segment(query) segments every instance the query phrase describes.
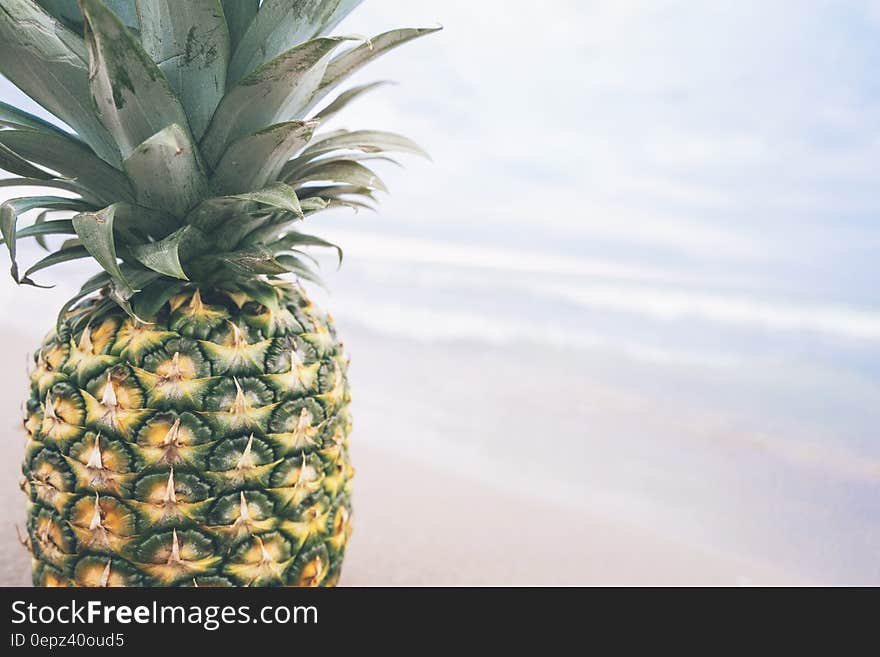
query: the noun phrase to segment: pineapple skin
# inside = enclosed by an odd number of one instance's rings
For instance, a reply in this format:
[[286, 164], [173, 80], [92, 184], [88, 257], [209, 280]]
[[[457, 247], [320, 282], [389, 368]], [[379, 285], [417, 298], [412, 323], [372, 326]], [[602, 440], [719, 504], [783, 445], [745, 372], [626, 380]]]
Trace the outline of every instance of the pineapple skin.
[[351, 529], [350, 401], [346, 359], [329, 316], [317, 310], [298, 287], [280, 287], [277, 305], [265, 306], [242, 291], [198, 290], [174, 297], [151, 324], [139, 324], [118, 308], [94, 317], [99, 299], [86, 300], [75, 310], [77, 331], [68, 323], [49, 334], [36, 355], [24, 425], [27, 434], [22, 487], [28, 498], [26, 546], [31, 550], [35, 586], [331, 586], [337, 583]]

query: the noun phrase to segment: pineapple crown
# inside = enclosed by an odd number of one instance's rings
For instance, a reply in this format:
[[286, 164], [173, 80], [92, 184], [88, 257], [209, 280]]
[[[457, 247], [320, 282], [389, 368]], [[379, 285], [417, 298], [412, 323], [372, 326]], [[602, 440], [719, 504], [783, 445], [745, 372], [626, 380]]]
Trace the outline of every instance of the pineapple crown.
[[[392, 152], [424, 153], [410, 139], [392, 133], [367, 130], [318, 133], [321, 124], [381, 82], [350, 88], [317, 111], [316, 107], [350, 75], [388, 50], [440, 28], [392, 30], [369, 40], [326, 36], [362, 0], [53, 0], [0, 0], [0, 71], [21, 90], [73, 129], [74, 134], [8, 104], [0, 103], [0, 168], [17, 177], [0, 180], [1, 187], [36, 186], [74, 194], [16, 197], [0, 205], [0, 231], [12, 262], [11, 274], [18, 283], [36, 285], [31, 276], [54, 264], [92, 257], [102, 267], [60, 311], [59, 323], [79, 300], [102, 289], [107, 307], [118, 305], [135, 318], [148, 322], [172, 296], [195, 286], [228, 286], [266, 293], [284, 273], [316, 281], [310, 258], [302, 249], [311, 246], [336, 248], [341, 262], [340, 247], [292, 228], [310, 215], [336, 206], [369, 207], [384, 185], [366, 163]], [[33, 237], [49, 254], [22, 272], [16, 260], [16, 240]], [[47, 247], [46, 236], [68, 236], [55, 251]], [[21, 227], [19, 217], [31, 210], [38, 211], [32, 224]]]

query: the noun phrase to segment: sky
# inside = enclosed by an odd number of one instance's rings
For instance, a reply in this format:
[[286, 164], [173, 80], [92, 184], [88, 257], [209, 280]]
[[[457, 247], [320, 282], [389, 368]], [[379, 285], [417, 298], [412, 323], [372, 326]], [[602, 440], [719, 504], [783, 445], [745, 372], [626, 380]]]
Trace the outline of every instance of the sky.
[[876, 172], [880, 154], [880, 85], [875, 72], [880, 61], [880, 5], [876, 2], [682, 2], [674, 1], [550, 2], [538, 19], [521, 2], [399, 2], [367, 1], [343, 26], [372, 33], [394, 25], [443, 24], [445, 31], [387, 57], [367, 74], [403, 81], [400, 87], [364, 100], [357, 118], [367, 124], [388, 125], [418, 137], [433, 156], [435, 167], [393, 176], [394, 188], [404, 187], [406, 199], [390, 198], [382, 214], [413, 232], [486, 243], [527, 245], [539, 252], [567, 250], [577, 255], [607, 255], [634, 263], [690, 264], [707, 273], [754, 272], [763, 276], [813, 277], [819, 296], [844, 292], [848, 300], [872, 304], [873, 251], [878, 247]]

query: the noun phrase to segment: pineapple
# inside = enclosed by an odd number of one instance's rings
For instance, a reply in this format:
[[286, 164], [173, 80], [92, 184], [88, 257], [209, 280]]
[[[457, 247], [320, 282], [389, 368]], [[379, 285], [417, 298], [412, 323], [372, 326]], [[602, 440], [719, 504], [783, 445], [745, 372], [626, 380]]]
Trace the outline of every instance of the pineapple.
[[[25, 544], [33, 555], [33, 583], [44, 586], [329, 586], [337, 582], [351, 528], [350, 400], [346, 358], [330, 317], [311, 303], [299, 282], [317, 280], [306, 247], [338, 247], [294, 228], [317, 212], [338, 206], [369, 207], [383, 184], [367, 164], [389, 152], [421, 153], [414, 143], [396, 134], [368, 130], [319, 132], [323, 123], [377, 83], [356, 87], [322, 103], [353, 72], [395, 46], [435, 30], [396, 29], [369, 40], [326, 36], [360, 0], [0, 0], [0, 72], [72, 129], [64, 130], [7, 104], [0, 104], [0, 167], [15, 177], [0, 181], [0, 187], [47, 187], [47, 195], [14, 198], [0, 205], [0, 228], [17, 283], [36, 285], [35, 275], [56, 264], [90, 257], [101, 268], [59, 312], [57, 322], [36, 353], [24, 423], [26, 435], [22, 487], [28, 499]], [[18, 267], [16, 243], [32, 237], [50, 253], [24, 270]], [[29, 225], [19, 219], [31, 210], [37, 215]]]

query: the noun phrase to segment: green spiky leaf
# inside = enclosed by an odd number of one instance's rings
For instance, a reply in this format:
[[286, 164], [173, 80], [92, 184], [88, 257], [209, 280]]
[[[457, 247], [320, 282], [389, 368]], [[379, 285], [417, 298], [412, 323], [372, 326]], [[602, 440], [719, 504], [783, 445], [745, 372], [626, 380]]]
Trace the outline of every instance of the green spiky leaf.
[[112, 279], [107, 272], [102, 271], [87, 280], [76, 294], [63, 304], [58, 314], [56, 321], [56, 331], [60, 333], [67, 319], [68, 311], [79, 301], [89, 295], [109, 285]]
[[[46, 11], [60, 20], [81, 35], [83, 31], [84, 19], [77, 0], [36, 0]], [[135, 0], [103, 0], [104, 4], [120, 18], [125, 25], [132, 29], [139, 29], [138, 18], [135, 5]]]
[[[293, 221], [300, 221], [303, 216], [303, 211], [294, 189], [282, 183], [276, 183], [261, 190], [245, 194], [227, 197], [220, 197], [206, 201], [192, 219], [193, 225], [200, 226], [210, 232], [219, 250], [233, 250], [243, 237], [265, 225], [277, 223], [273, 218], [281, 210], [283, 215], [293, 217]], [[253, 216], [255, 203], [266, 208], [259, 216]], [[225, 220], [218, 221], [217, 216], [225, 216]], [[198, 217], [204, 212], [204, 220]], [[235, 216], [235, 220], [230, 220], [229, 216]]]
[[112, 205], [97, 212], [81, 213], [72, 218], [72, 222], [77, 235], [84, 246], [100, 265], [106, 271], [121, 285], [123, 290], [131, 294], [134, 290], [125, 278], [117, 260], [117, 255], [114, 234], [114, 225], [116, 206]]
[[402, 166], [399, 161], [386, 155], [370, 153], [354, 153], [347, 151], [345, 152], [327, 156], [323, 155], [318, 158], [303, 155], [287, 162], [280, 173], [279, 177], [283, 179], [295, 180], [301, 177], [301, 173], [311, 167], [318, 164], [326, 164], [331, 162], [348, 161], [362, 162], [371, 161], [385, 161], [398, 167]]
[[323, 182], [327, 181], [365, 187], [381, 191], [387, 191], [385, 184], [373, 171], [361, 163], [351, 160], [338, 160], [324, 163], [320, 161], [301, 170], [297, 173], [295, 179], [288, 179], [284, 182], [296, 186], [312, 182]]
[[128, 181], [122, 173], [97, 156], [83, 143], [64, 136], [27, 129], [0, 131], [0, 143], [24, 158], [59, 173], [66, 178], [75, 179], [105, 200], [129, 200], [133, 199]]
[[363, 0], [264, 0], [234, 54], [229, 66], [229, 78], [231, 82], [237, 81], [268, 61], [298, 44], [327, 33]]
[[332, 136], [319, 139], [314, 142], [301, 154], [301, 158], [314, 158], [338, 150], [356, 150], [368, 153], [393, 152], [409, 153], [429, 158], [428, 154], [423, 149], [410, 139], [398, 134], [384, 131], [366, 130], [350, 132], [346, 131], [337, 133]]
[[342, 39], [321, 37], [301, 44], [277, 57], [240, 81], [229, 90], [221, 102], [201, 143], [203, 153], [209, 165], [215, 166], [229, 143], [241, 137], [258, 131], [277, 122], [297, 118], [320, 82], [333, 51]]
[[268, 187], [253, 192], [237, 195], [231, 197], [239, 200], [256, 202], [270, 207], [288, 211], [302, 217], [303, 212], [295, 191], [293, 188], [283, 183], [276, 183]]
[[83, 21], [80, 9], [76, 0], [35, 0], [47, 13], [60, 20], [66, 25], [72, 29], [77, 30], [81, 34]]
[[142, 318], [137, 315], [130, 304], [130, 300], [142, 290], [160, 277], [157, 272], [138, 266], [123, 264], [121, 268], [125, 277], [124, 281], [118, 278], [112, 277], [108, 288], [109, 296], [131, 317], [136, 321], [143, 322]]
[[250, 276], [262, 274], [272, 275], [283, 274], [288, 270], [275, 259], [275, 254], [263, 248], [252, 248], [215, 256], [211, 258], [236, 272], [246, 276]]
[[231, 222], [225, 225], [217, 233], [215, 239], [215, 243], [219, 251], [234, 251], [243, 241], [248, 235], [270, 223], [273, 220], [271, 215], [254, 216], [244, 221]]
[[231, 49], [233, 52], [241, 40], [256, 15], [259, 8], [260, 0], [222, 0], [223, 8], [228, 28]]
[[0, 142], [0, 168], [10, 173], [28, 178], [46, 181], [51, 180], [54, 176], [50, 173], [43, 170], [35, 166]]
[[17, 108], [0, 101], [0, 126], [29, 129], [45, 132], [57, 133], [58, 135], [72, 139], [76, 139], [75, 137], [46, 121]]
[[30, 279], [31, 275], [37, 272], [64, 262], [91, 257], [91, 253], [82, 246], [73, 246], [68, 248], [64, 248], [48, 255], [27, 269], [24, 275], [24, 279]]
[[143, 49], [138, 41], [112, 11], [99, 0], [81, 0], [85, 21], [85, 40], [90, 59], [90, 87], [100, 119], [117, 143], [123, 158], [127, 158], [138, 145], [170, 125], [177, 124], [188, 130], [189, 126], [183, 107], [160, 70]]
[[207, 234], [210, 234], [223, 224], [240, 219], [247, 216], [247, 202], [231, 197], [216, 197], [207, 199], [194, 208], [187, 216], [185, 220], [187, 224], [195, 226]]
[[321, 279], [306, 265], [296, 256], [288, 254], [282, 254], [277, 257], [277, 262], [284, 268], [286, 273], [292, 273], [301, 279], [309, 281], [323, 287]]
[[230, 55], [229, 33], [220, 0], [136, 0], [141, 30], [141, 41], [147, 54], [157, 63], [172, 89], [180, 100], [189, 119], [190, 128], [196, 139], [201, 137], [225, 91], [227, 63]]
[[39, 208], [77, 211], [85, 209], [92, 209], [89, 205], [77, 200], [50, 196], [31, 197], [11, 199], [0, 205], [0, 231], [10, 256], [11, 264], [11, 273], [16, 282], [26, 282], [19, 279], [16, 257], [16, 241], [19, 234], [17, 230], [18, 217], [25, 212]]
[[342, 93], [318, 113], [314, 117], [318, 121], [325, 122], [340, 112], [348, 105], [362, 95], [381, 86], [392, 84], [390, 81], [377, 81], [352, 88]]
[[47, 179], [39, 178], [12, 178], [0, 180], [0, 188], [5, 187], [21, 187], [28, 186], [58, 189], [78, 194], [86, 201], [94, 203], [98, 202], [87, 188], [76, 182], [71, 180], [54, 178]]
[[356, 196], [363, 196], [371, 200], [375, 200], [374, 192], [371, 188], [356, 185], [336, 184], [331, 185], [319, 186], [311, 186], [305, 187], [299, 190], [298, 194], [303, 204], [307, 201], [316, 200], [324, 201], [325, 205], [328, 200], [337, 199], [343, 196], [355, 195]]
[[144, 266], [161, 274], [183, 280], [189, 280], [181, 262], [181, 254], [203, 249], [205, 244], [205, 237], [195, 226], [184, 226], [167, 237], [157, 242], [151, 242], [133, 247], [130, 250], [134, 258]]
[[180, 221], [171, 215], [161, 211], [128, 203], [115, 203], [114, 208], [114, 233], [116, 240], [121, 242], [128, 246], [160, 240], [181, 227]]
[[234, 194], [261, 187], [276, 179], [290, 156], [304, 147], [311, 138], [317, 122], [294, 121], [275, 125], [238, 140], [229, 146], [217, 166], [211, 182], [215, 193]]
[[[326, 209], [328, 207], [328, 203], [325, 199], [318, 197], [309, 197], [307, 198], [301, 198], [300, 205], [304, 213], [310, 212], [314, 212]], [[298, 196], [302, 196], [302, 194], [298, 194]]]
[[148, 321], [153, 319], [171, 298], [185, 289], [187, 284], [179, 281], [173, 281], [163, 278], [148, 285], [131, 299], [131, 306], [136, 316]]
[[[16, 239], [32, 237], [37, 238], [47, 235], [52, 235], [75, 234], [71, 220], [64, 219], [39, 222], [20, 229], [16, 231]], [[1, 239], [0, 244], [4, 244], [6, 239]]]
[[293, 231], [289, 231], [282, 237], [269, 246], [269, 248], [280, 248], [287, 249], [297, 246], [314, 246], [334, 249], [337, 253], [338, 261], [338, 265], [341, 266], [343, 259], [343, 251], [341, 247], [333, 243], [316, 236]]
[[0, 61], [3, 74], [28, 95], [73, 128], [101, 158], [112, 164], [118, 164], [120, 160], [118, 151], [111, 137], [95, 115], [88, 85], [88, 58], [82, 39], [76, 34], [59, 24], [31, 0], [5, 0], [0, 5]]
[[367, 64], [396, 47], [412, 40], [438, 31], [443, 28], [406, 28], [385, 32], [346, 52], [333, 59], [327, 67], [324, 77], [316, 89], [308, 104], [309, 108], [314, 106], [339, 84]]
[[[46, 234], [39, 234], [35, 236], [35, 242], [42, 248], [47, 251], [50, 250], [46, 241]], [[49, 210], [43, 210], [36, 218], [33, 225], [38, 226], [45, 223], [50, 212]], [[66, 248], [63, 245], [62, 248]]]
[[124, 162], [124, 168], [135, 189], [138, 204], [167, 212], [175, 216], [181, 217], [207, 195], [207, 179], [198, 157], [198, 153], [185, 130], [177, 124], [172, 124], [140, 144]]

